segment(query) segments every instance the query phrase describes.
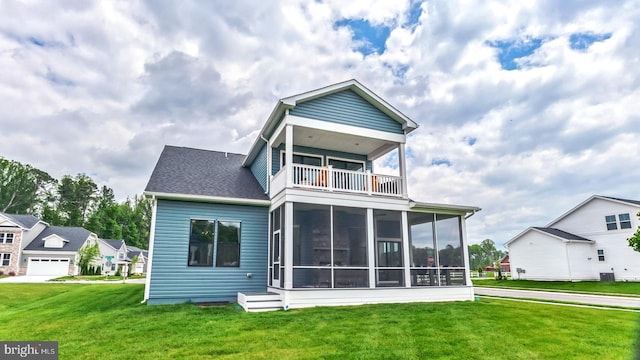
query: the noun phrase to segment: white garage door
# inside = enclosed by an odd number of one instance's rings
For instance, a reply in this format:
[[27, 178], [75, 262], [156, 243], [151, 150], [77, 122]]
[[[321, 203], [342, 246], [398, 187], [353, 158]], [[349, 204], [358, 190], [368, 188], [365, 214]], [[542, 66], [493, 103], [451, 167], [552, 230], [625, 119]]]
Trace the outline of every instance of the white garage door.
[[68, 274], [69, 263], [69, 259], [40, 258], [30, 258], [27, 270], [27, 275], [57, 275], [64, 276]]

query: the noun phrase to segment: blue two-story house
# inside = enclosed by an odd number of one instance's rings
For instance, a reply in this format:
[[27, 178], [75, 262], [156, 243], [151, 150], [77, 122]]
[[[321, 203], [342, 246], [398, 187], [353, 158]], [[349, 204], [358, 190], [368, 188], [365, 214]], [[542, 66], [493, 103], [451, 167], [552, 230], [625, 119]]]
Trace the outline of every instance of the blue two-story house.
[[[465, 223], [466, 219], [481, 209], [471, 206], [448, 205], [415, 201], [408, 197], [405, 146], [407, 135], [418, 127], [416, 123], [354, 79], [283, 99], [277, 103], [247, 155], [169, 146], [165, 146], [144, 193], [154, 199], [145, 300], [150, 304], [186, 302], [237, 302], [248, 311], [328, 305], [351, 305], [372, 303], [473, 300], [473, 290], [469, 275]], [[373, 161], [391, 152], [396, 153], [398, 174], [394, 176], [375, 173]]]

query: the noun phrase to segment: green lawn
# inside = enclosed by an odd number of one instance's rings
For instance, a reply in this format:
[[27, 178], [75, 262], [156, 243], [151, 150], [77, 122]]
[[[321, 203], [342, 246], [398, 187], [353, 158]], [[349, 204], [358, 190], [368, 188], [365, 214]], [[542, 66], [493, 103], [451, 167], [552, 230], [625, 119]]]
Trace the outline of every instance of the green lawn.
[[[56, 281], [79, 280], [89, 280], [93, 281], [97, 280], [120, 281], [124, 280], [122, 276], [116, 276], [94, 275], [79, 275], [75, 276], [65, 276], [53, 279], [50, 281]], [[145, 278], [145, 275], [133, 275], [126, 278], [127, 279], [134, 279]]]
[[626, 294], [640, 296], [640, 282], [608, 282], [586, 281], [579, 282], [557, 281], [541, 281], [519, 280], [479, 280], [481, 281], [472, 280], [475, 286], [490, 287], [508, 287], [528, 289], [539, 289], [562, 290], [597, 293]]
[[242, 359], [556, 359], [629, 359], [633, 357], [640, 317], [638, 313], [550, 305], [500, 300], [482, 300], [478, 302], [377, 305], [307, 309], [264, 313], [245, 313], [235, 305], [201, 308], [191, 304], [152, 306], [139, 304], [143, 294], [143, 285], [111, 284], [0, 284], [0, 340], [58, 340], [61, 359], [199, 359], [203, 358]]

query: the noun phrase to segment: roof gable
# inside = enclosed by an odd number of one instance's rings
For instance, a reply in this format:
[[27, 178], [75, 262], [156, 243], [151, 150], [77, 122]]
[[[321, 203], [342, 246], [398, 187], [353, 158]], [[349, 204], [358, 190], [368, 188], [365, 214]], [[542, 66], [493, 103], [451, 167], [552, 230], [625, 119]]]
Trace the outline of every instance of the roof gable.
[[548, 236], [555, 239], [567, 242], [579, 242], [592, 243], [593, 241], [589, 239], [567, 232], [559, 229], [547, 227], [530, 227], [528, 228], [505, 243], [505, 247], [516, 241], [522, 237], [529, 232], [534, 231]]
[[[84, 228], [78, 227], [47, 226], [33, 241], [26, 246], [24, 250], [57, 251], [77, 251], [84, 245], [92, 233]], [[45, 247], [45, 239], [49, 238], [52, 234], [67, 241], [61, 248], [49, 248]]]
[[579, 209], [585, 206], [591, 202], [596, 199], [618, 203], [622, 203], [634, 206], [640, 207], [640, 201], [623, 199], [611, 197], [602, 196], [598, 195], [593, 195], [570, 210], [563, 214], [559, 217], [553, 220], [553, 221], [546, 225], [546, 227], [552, 227], [563, 219], [570, 215]]
[[393, 119], [356, 93], [352, 89], [348, 89], [309, 100], [299, 102], [289, 112], [290, 115], [298, 116], [345, 125], [351, 125], [369, 129], [385, 131], [398, 134], [403, 134], [404, 130], [401, 123]]
[[190, 195], [234, 199], [259, 200], [267, 201], [268, 197], [249, 169], [241, 166], [245, 155], [222, 152], [171, 146], [165, 146], [156, 165], [145, 189], [145, 193]]
[[114, 249], [117, 250], [121, 249], [125, 244], [124, 240], [118, 239], [101, 239], [102, 241]]
[[0, 218], [6, 219], [17, 226], [26, 229], [30, 229], [37, 224], [40, 220], [34, 216], [30, 214], [14, 214], [0, 213]]
[[[295, 113], [298, 106], [309, 116], [310, 109], [311, 105], [318, 106], [320, 103], [312, 101], [325, 97], [335, 101], [337, 98], [347, 96], [353, 98], [352, 92], [360, 99], [353, 101], [358, 101], [362, 108], [377, 116], [384, 115], [384, 124], [390, 126], [390, 129], [397, 129], [397, 125], [393, 125], [389, 120], [395, 121], [400, 127], [402, 133], [407, 134], [416, 129], [419, 125], [356, 80], [352, 79], [303, 93], [283, 98], [277, 104], [265, 123], [258, 136], [255, 140], [242, 166], [248, 166], [254, 161], [264, 142], [261, 138], [269, 138], [278, 125], [279, 122], [283, 117], [287, 109]], [[345, 121], [344, 116], [338, 116], [334, 110], [331, 114], [325, 114], [325, 118], [319, 120], [335, 121]], [[345, 93], [332, 98], [332, 94], [343, 92]], [[319, 114], [315, 114], [313, 118], [318, 118]], [[326, 105], [326, 100], [321, 102]], [[363, 120], [363, 124], [368, 122]]]

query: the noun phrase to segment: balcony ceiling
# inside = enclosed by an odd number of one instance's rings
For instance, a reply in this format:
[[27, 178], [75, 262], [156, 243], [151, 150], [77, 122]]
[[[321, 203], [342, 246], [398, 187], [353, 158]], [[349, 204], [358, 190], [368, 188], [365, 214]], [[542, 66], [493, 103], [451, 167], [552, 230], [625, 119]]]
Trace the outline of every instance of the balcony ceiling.
[[[385, 153], [396, 149], [397, 144], [384, 140], [350, 134], [343, 133], [296, 126], [294, 129], [294, 145], [310, 147], [366, 155], [372, 158], [377, 158]], [[274, 144], [276, 147], [285, 142], [285, 135], [284, 130], [277, 138]]]

